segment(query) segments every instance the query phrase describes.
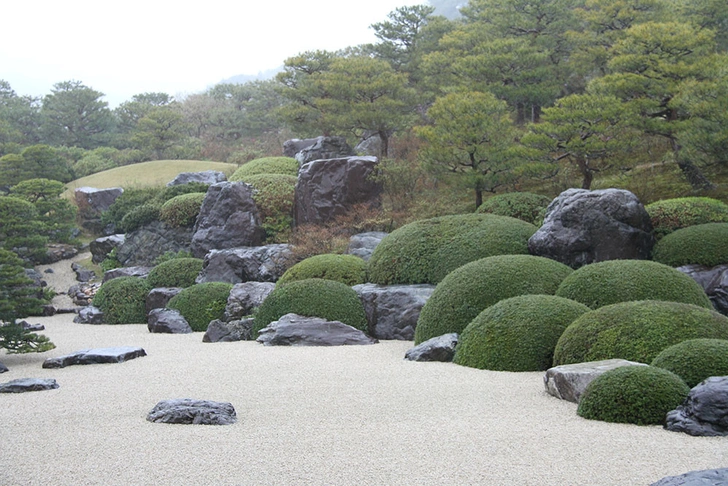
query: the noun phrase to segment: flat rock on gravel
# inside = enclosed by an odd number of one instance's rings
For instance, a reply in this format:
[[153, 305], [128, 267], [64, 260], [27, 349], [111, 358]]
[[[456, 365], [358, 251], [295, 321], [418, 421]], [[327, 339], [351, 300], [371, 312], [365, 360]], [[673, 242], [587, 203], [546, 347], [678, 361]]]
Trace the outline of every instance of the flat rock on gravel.
[[693, 471], [677, 476], [666, 477], [650, 485], [651, 486], [723, 486], [728, 484], [728, 468], [722, 468], [720, 469], [714, 469], [697, 471]]
[[42, 368], [63, 368], [67, 366], [76, 365], [113, 363], [119, 363], [140, 357], [146, 356], [145, 350], [140, 347], [112, 347], [108, 348], [102, 348], [82, 350], [60, 357], [46, 359], [43, 364]]
[[204, 400], [188, 399], [172, 399], [160, 401], [150, 412], [147, 417], [147, 421], [158, 423], [183, 424], [206, 425], [229, 425], [235, 423], [237, 419], [235, 410], [232, 404], [225, 402], [217, 402]]
[[42, 391], [60, 388], [55, 379], [22, 378], [10, 381], [10, 382], [0, 384], [0, 393], [21, 393], [35, 391]]

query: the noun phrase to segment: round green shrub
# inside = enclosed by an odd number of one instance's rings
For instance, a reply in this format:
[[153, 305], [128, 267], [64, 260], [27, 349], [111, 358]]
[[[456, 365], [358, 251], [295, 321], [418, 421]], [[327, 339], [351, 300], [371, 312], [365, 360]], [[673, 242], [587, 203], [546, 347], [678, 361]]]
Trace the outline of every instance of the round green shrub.
[[281, 285], [296, 281], [307, 279], [316, 278], [335, 281], [343, 283], [349, 286], [360, 284], [366, 282], [366, 263], [361, 258], [351, 255], [329, 254], [323, 254], [310, 257], [294, 265], [285, 272], [277, 282], [277, 285]]
[[568, 326], [559, 339], [554, 352], [554, 366], [560, 365], [619, 358], [644, 363], [651, 363], [660, 352], [671, 346], [688, 339], [703, 338], [728, 339], [728, 318], [715, 311], [689, 304], [663, 301], [637, 301], [621, 303], [603, 307], [583, 315]]
[[262, 225], [266, 232], [266, 238], [271, 241], [279, 234], [286, 234], [291, 229], [293, 220], [293, 207], [297, 177], [283, 174], [257, 174], [243, 177], [242, 181], [252, 185], [256, 191], [253, 198], [261, 214]]
[[128, 233], [134, 231], [147, 224], [159, 220], [160, 214], [160, 205], [153, 203], [146, 203], [136, 207], [125, 214], [121, 221], [120, 226], [121, 231]]
[[249, 182], [245, 179], [250, 176], [264, 174], [282, 174], [297, 177], [299, 166], [297, 161], [293, 158], [287, 157], [264, 157], [249, 161], [236, 170], [229, 179], [231, 181], [238, 181]]
[[148, 188], [130, 188], [125, 190], [111, 205], [108, 210], [103, 212], [101, 216], [101, 221], [105, 224], [111, 224], [120, 225], [125, 215], [139, 206], [148, 203], [154, 203], [160, 189], [156, 187], [150, 187]]
[[583, 418], [608, 422], [625, 423], [640, 425], [657, 425], [664, 424], [668, 412], [678, 407], [688, 395], [690, 389], [678, 376], [666, 370], [650, 366], [624, 366], [605, 372], [590, 383], [581, 397], [576, 413]]
[[210, 185], [200, 182], [190, 182], [190, 183], [171, 186], [164, 187], [155, 198], [161, 204], [177, 196], [192, 193], [206, 193]]
[[689, 339], [669, 347], [660, 352], [651, 363], [653, 366], [665, 369], [674, 373], [684, 380], [687, 385], [692, 388], [707, 378], [713, 376], [728, 376], [728, 340], [720, 339]]
[[563, 281], [555, 295], [583, 303], [593, 309], [620, 302], [644, 300], [661, 300], [688, 303], [712, 309], [712, 304], [701, 286], [686, 274], [664, 264], [643, 260], [610, 260], [584, 266], [576, 270]]
[[483, 310], [462, 332], [456, 351], [454, 362], [461, 365], [482, 369], [517, 372], [526, 371], [545, 371], [552, 366], [554, 349], [559, 338], [568, 325], [578, 317], [591, 310], [586, 306], [574, 301], [550, 295], [523, 295], [503, 300]]
[[487, 213], [516, 218], [530, 223], [535, 225], [540, 226], [543, 221], [546, 209], [552, 199], [548, 197], [528, 192], [515, 192], [501, 194], [488, 198], [477, 210], [478, 213]]
[[644, 207], [650, 216], [656, 237], [660, 238], [678, 229], [700, 224], [728, 222], [728, 205], [718, 200], [705, 197], [686, 197], [657, 201]]
[[232, 284], [220, 282], [209, 282], [190, 286], [184, 289], [167, 303], [167, 308], [178, 310], [188, 322], [193, 331], [206, 331], [210, 321], [223, 318], [228, 297], [232, 288]]
[[528, 255], [500, 255], [482, 259], [466, 264], [447, 275], [435, 289], [421, 311], [415, 332], [415, 343], [419, 344], [431, 338], [452, 332], [459, 333], [484, 309], [502, 300], [520, 295], [533, 294], [554, 294], [562, 280], [574, 270], [565, 265], [546, 258]]
[[528, 240], [535, 232], [537, 228], [532, 224], [513, 218], [488, 214], [466, 214], [446, 216], [417, 221], [398, 228], [385, 237], [373, 252], [368, 265], [369, 281], [381, 285], [404, 284], [437, 284], [450, 272], [467, 263], [483, 258], [496, 255], [519, 254], [528, 254]]
[[165, 287], [179, 287], [184, 288], [189, 287], [195, 284], [195, 280], [201, 271], [203, 266], [203, 260], [195, 258], [174, 258], [161, 263], [153, 268], [147, 276], [147, 281], [152, 288]]
[[307, 279], [291, 282], [282, 286], [277, 286], [266, 298], [255, 314], [253, 329], [253, 337], [270, 323], [289, 313], [293, 313], [304, 316], [323, 318], [332, 321], [337, 320], [367, 333], [367, 321], [363, 306], [356, 292], [350, 286], [332, 280], [316, 279]]
[[176, 196], [164, 203], [160, 209], [159, 218], [166, 223], [174, 227], [192, 227], [199, 213], [206, 193], [189, 193]]
[[104, 321], [109, 324], [147, 323], [146, 308], [146, 298], [151, 288], [145, 279], [136, 277], [120, 277], [108, 281], [101, 285], [93, 299], [93, 305], [99, 308], [104, 314]]
[[674, 267], [690, 264], [698, 264], [712, 267], [721, 264], [728, 263], [728, 223], [709, 223], [684, 228], [674, 231], [658, 241], [654, 248], [653, 255], [653, 260]]

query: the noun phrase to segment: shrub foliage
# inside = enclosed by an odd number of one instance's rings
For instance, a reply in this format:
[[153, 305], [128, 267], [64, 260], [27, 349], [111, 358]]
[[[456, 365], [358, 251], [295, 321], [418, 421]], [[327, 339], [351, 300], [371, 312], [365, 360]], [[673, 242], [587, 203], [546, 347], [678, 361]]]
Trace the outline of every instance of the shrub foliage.
[[525, 192], [514, 192], [496, 195], [487, 199], [476, 211], [480, 213], [487, 213], [515, 218], [540, 226], [543, 220], [547, 206], [551, 203], [551, 198], [533, 193]]
[[263, 174], [281, 174], [296, 177], [298, 173], [299, 166], [297, 161], [293, 158], [287, 157], [264, 157], [262, 158], [254, 159], [238, 168], [229, 179], [231, 181], [239, 181], [248, 182], [247, 177]]
[[253, 198], [260, 212], [262, 220], [262, 225], [266, 232], [266, 237], [268, 241], [276, 240], [278, 236], [287, 237], [290, 232], [293, 221], [293, 207], [297, 177], [283, 174], [260, 174], [245, 177], [242, 181], [250, 184], [256, 189]]
[[295, 281], [313, 278], [317, 278], [336, 281], [351, 286], [366, 282], [366, 264], [361, 258], [351, 255], [329, 254], [323, 254], [310, 257], [294, 265], [285, 272], [278, 281], [276, 285], [281, 285]]
[[178, 310], [188, 322], [193, 331], [205, 332], [211, 320], [223, 319], [228, 297], [233, 284], [218, 282], [208, 282], [187, 287], [169, 301], [167, 308]]
[[93, 300], [93, 305], [103, 311], [105, 322], [109, 324], [123, 324], [146, 323], [146, 297], [151, 289], [145, 279], [134, 277], [120, 277], [108, 281], [99, 288]]
[[651, 218], [656, 237], [660, 238], [678, 229], [701, 224], [717, 222], [728, 222], [728, 205], [715, 199], [704, 197], [686, 197], [658, 201], [644, 206]]
[[707, 378], [713, 376], [728, 376], [728, 340], [722, 339], [689, 339], [669, 347], [660, 352], [651, 363], [654, 366], [665, 369], [674, 373], [684, 380], [687, 385], [692, 388]]
[[159, 213], [159, 219], [174, 227], [191, 227], [194, 225], [205, 197], [205, 193], [189, 193], [176, 196], [163, 204]]
[[728, 263], [728, 223], [708, 223], [679, 229], [668, 235], [656, 243], [653, 254], [653, 260], [674, 267], [690, 264], [698, 264], [708, 266], [713, 266]]
[[160, 210], [160, 205], [151, 201], [150, 203], [145, 203], [134, 208], [124, 215], [119, 226], [121, 231], [128, 233], [134, 231], [147, 224], [159, 220]]
[[201, 271], [203, 266], [203, 260], [195, 258], [174, 258], [159, 264], [152, 269], [148, 275], [147, 280], [152, 288], [163, 287], [180, 287], [184, 288], [189, 287], [195, 284], [195, 280]]

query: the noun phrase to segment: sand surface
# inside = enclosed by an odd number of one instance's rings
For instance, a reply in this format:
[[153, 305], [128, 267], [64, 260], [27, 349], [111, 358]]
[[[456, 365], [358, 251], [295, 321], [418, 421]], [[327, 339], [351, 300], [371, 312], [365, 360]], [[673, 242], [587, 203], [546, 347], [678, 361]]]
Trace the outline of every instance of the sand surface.
[[[0, 394], [0, 485], [470, 485], [647, 485], [663, 477], [728, 465], [728, 438], [698, 438], [666, 431], [657, 426], [644, 427], [584, 420], [576, 415], [576, 405], [545, 394], [541, 373], [510, 373], [475, 370], [448, 363], [416, 363], [402, 360], [411, 342], [389, 341], [374, 345], [329, 348], [265, 347], [254, 342], [202, 344], [202, 333], [183, 335], [149, 334], [145, 325], [85, 325], [72, 323], [73, 314], [29, 319], [44, 324], [57, 349], [41, 354], [0, 356], [11, 371], [0, 376], [0, 383], [24, 377], [56, 378], [60, 389], [20, 394]], [[158, 401], [171, 398], [192, 398], [232, 402], [238, 414], [238, 422], [230, 426], [168, 425], [147, 422], [145, 417]], [[142, 346], [149, 355], [120, 364], [74, 366], [61, 369], [41, 369], [43, 360], [82, 349], [114, 346]], [[60, 286], [69, 283], [56, 274]]]

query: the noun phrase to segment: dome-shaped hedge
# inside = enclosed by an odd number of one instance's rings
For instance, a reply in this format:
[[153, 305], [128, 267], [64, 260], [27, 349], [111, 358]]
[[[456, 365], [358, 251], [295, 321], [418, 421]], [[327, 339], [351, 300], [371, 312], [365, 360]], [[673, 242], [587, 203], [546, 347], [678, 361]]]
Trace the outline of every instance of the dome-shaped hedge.
[[690, 389], [678, 376], [666, 370], [649, 366], [624, 366], [605, 372], [590, 383], [581, 397], [576, 413], [583, 418], [608, 422], [627, 423], [642, 425], [655, 425], [664, 424], [668, 412], [678, 407], [688, 395]]
[[93, 305], [104, 312], [104, 321], [109, 324], [147, 323], [146, 308], [146, 298], [151, 288], [146, 280], [138, 277], [120, 277], [108, 281], [101, 285], [93, 299]]
[[197, 284], [184, 289], [172, 298], [167, 305], [168, 308], [177, 310], [182, 314], [189, 324], [193, 331], [206, 331], [211, 320], [223, 318], [228, 297], [232, 288], [232, 284], [220, 282], [206, 282], [208, 283]]
[[528, 240], [535, 232], [537, 228], [532, 224], [513, 218], [488, 214], [467, 214], [463, 215], [446, 216], [413, 222], [395, 230], [385, 237], [374, 251], [370, 259], [368, 268], [370, 281], [380, 285], [403, 284], [437, 284], [450, 272], [469, 262], [494, 255], [515, 254], [528, 254]]
[[363, 331], [367, 333], [367, 321], [363, 306], [356, 292], [350, 287], [342, 283], [331, 280], [315, 279], [308, 279], [291, 282], [282, 286], [278, 286], [268, 295], [255, 314], [255, 319], [253, 329], [253, 336], [257, 337], [258, 332], [272, 322], [289, 313], [293, 313], [304, 316], [324, 318], [331, 321], [336, 320]]
[[133, 209], [124, 215], [120, 223], [120, 228], [123, 232], [128, 233], [133, 231], [145, 225], [153, 222], [159, 220], [160, 210], [160, 205], [156, 203], [145, 203]]
[[336, 281], [343, 283], [349, 286], [360, 284], [366, 282], [366, 263], [361, 258], [351, 255], [329, 254], [322, 254], [307, 258], [289, 268], [281, 277], [277, 282], [277, 285], [282, 285], [295, 281], [313, 278], [317, 278]]
[[688, 386], [692, 388], [707, 378], [713, 376], [728, 376], [728, 340], [720, 339], [690, 339], [669, 347], [660, 352], [652, 362], [652, 366], [666, 369], [674, 373], [684, 380]]
[[242, 177], [241, 181], [252, 185], [256, 191], [252, 196], [261, 214], [263, 227], [266, 231], [267, 238], [273, 238], [279, 233], [284, 233], [291, 229], [293, 218], [293, 208], [297, 178], [291, 175], [279, 174], [260, 174]]
[[689, 227], [677, 230], [667, 235], [655, 245], [653, 253], [653, 260], [674, 267], [690, 264], [698, 264], [708, 266], [713, 266], [728, 263], [728, 223], [709, 223]]
[[516, 218], [538, 226], [542, 224], [546, 209], [552, 200], [548, 197], [528, 192], [514, 192], [501, 194], [488, 198], [477, 210], [478, 213], [487, 213]]
[[189, 287], [195, 284], [195, 280], [201, 271], [203, 266], [203, 260], [195, 258], [173, 258], [157, 265], [149, 273], [147, 280], [152, 288], [163, 287], [180, 287], [184, 288]]
[[576, 270], [563, 281], [555, 295], [583, 303], [593, 309], [620, 302], [644, 300], [661, 300], [688, 303], [712, 309], [712, 304], [701, 286], [687, 275], [669, 266], [655, 262], [643, 260], [611, 260], [584, 266]]
[[678, 229], [700, 224], [728, 222], [728, 205], [718, 200], [705, 197], [685, 197], [658, 201], [644, 207], [650, 216], [656, 237], [660, 238]]
[[299, 166], [297, 161], [293, 158], [287, 157], [265, 157], [252, 160], [246, 163], [237, 169], [229, 179], [229, 181], [239, 181], [248, 182], [247, 177], [255, 175], [266, 174], [282, 174], [297, 177]]
[[188, 193], [173, 197], [162, 205], [159, 216], [161, 220], [173, 227], [192, 227], [199, 213], [206, 193]]
[[570, 300], [550, 295], [524, 295], [503, 300], [482, 311], [463, 331], [457, 347], [454, 362], [461, 365], [482, 369], [517, 372], [526, 371], [545, 371], [552, 366], [554, 349], [559, 338], [568, 325], [578, 317], [591, 310], [586, 306]]
[[560, 365], [618, 358], [649, 364], [663, 350], [675, 344], [689, 339], [702, 338], [728, 339], [728, 318], [715, 311], [689, 304], [661, 301], [637, 301], [621, 303], [603, 307], [583, 315], [570, 324], [561, 336], [556, 346], [554, 356], [554, 366]]
[[415, 343], [419, 344], [431, 338], [452, 332], [459, 333], [483, 310], [501, 300], [525, 294], [554, 294], [562, 280], [574, 270], [565, 265], [546, 258], [528, 255], [500, 255], [482, 259], [466, 264], [447, 275], [435, 289], [430, 298], [422, 308], [415, 332]]

